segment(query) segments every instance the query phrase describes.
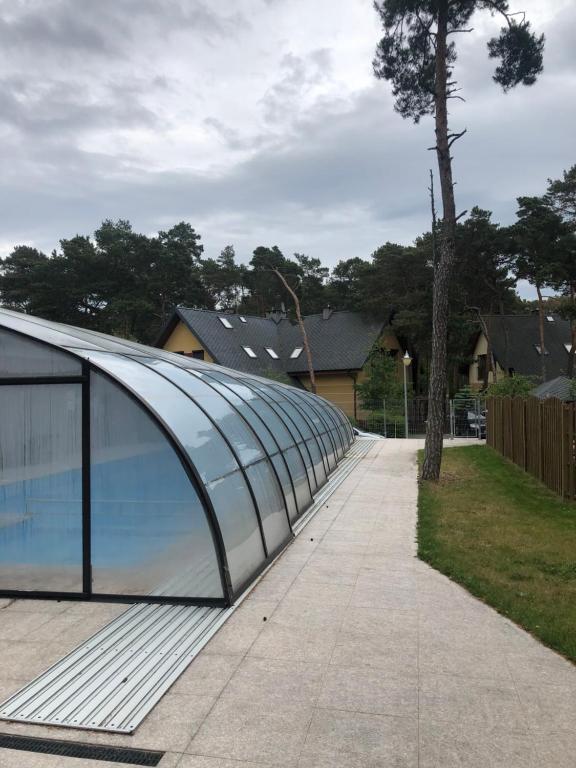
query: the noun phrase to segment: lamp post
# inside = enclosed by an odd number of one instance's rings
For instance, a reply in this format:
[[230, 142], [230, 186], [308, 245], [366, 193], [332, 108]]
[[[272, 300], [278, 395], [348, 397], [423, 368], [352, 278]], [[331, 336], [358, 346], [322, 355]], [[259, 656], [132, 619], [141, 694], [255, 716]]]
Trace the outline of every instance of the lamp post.
[[408, 439], [408, 399], [407, 376], [407, 370], [411, 363], [412, 359], [407, 349], [402, 359], [403, 365], [404, 397], [405, 426], [405, 438]]

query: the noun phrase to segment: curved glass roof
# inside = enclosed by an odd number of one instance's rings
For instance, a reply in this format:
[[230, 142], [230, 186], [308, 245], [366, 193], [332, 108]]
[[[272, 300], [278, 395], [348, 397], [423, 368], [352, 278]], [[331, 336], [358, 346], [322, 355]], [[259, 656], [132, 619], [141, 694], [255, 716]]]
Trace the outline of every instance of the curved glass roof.
[[[0, 416], [11, 411], [14, 424], [0, 439], [0, 455], [12, 453], [10, 471], [0, 476], [0, 591], [66, 592], [231, 602], [293, 537], [292, 524], [308, 507], [354, 439], [347, 417], [333, 404], [304, 390], [121, 339], [0, 309]], [[44, 415], [31, 422], [30, 408]]]

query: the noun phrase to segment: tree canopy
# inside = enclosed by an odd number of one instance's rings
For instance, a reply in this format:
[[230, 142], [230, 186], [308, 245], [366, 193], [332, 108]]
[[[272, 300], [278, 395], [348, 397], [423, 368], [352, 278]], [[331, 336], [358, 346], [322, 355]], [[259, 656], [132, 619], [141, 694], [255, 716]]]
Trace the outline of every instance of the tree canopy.
[[[126, 220], [105, 220], [92, 236], [80, 235], [62, 240], [58, 248], [48, 255], [29, 245], [18, 245], [0, 264], [0, 300], [4, 307], [149, 343], [154, 342], [176, 305], [260, 315], [284, 305], [287, 315], [295, 320], [293, 300], [271, 269], [278, 268], [298, 295], [303, 315], [316, 313], [329, 304], [333, 309], [358, 311], [386, 323], [392, 315], [394, 331], [413, 357], [413, 378], [417, 393], [424, 393], [428, 382], [432, 336], [433, 268], [433, 233], [424, 231], [410, 246], [387, 242], [370, 254], [344, 259], [330, 269], [313, 256], [301, 253], [286, 256], [278, 246], [260, 246], [241, 260], [232, 245], [225, 246], [217, 257], [206, 256], [199, 233], [190, 224], [182, 222], [152, 237], [136, 232]], [[451, 315], [449, 320], [447, 347], [450, 391], [458, 390], [471, 355], [471, 339], [480, 329], [478, 314], [516, 313], [527, 309], [514, 288], [518, 276], [533, 280], [541, 274], [549, 291], [559, 292], [553, 308], [572, 320], [576, 339], [576, 229], [569, 204], [555, 200], [556, 182], [549, 182], [547, 191], [539, 198], [522, 198], [517, 222], [509, 227], [499, 225], [488, 211], [475, 207], [456, 226], [457, 261], [450, 290]], [[540, 258], [538, 271], [529, 272], [529, 264]], [[568, 196], [569, 189], [561, 186], [562, 194]], [[572, 178], [569, 172], [561, 180]]]

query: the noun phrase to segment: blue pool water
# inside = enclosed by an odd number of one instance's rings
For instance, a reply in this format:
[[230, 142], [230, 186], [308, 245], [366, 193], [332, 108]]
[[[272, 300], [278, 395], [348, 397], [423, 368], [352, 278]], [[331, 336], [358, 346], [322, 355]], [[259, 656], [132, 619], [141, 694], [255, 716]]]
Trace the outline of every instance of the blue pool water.
[[[92, 470], [92, 562], [95, 567], [132, 567], [143, 564], [190, 536], [205, 538], [207, 529], [203, 508], [187, 477], [169, 456], [165, 461], [162, 451], [95, 465]], [[80, 566], [82, 562], [82, 530], [81, 471], [76, 469], [0, 486], [0, 564]]]

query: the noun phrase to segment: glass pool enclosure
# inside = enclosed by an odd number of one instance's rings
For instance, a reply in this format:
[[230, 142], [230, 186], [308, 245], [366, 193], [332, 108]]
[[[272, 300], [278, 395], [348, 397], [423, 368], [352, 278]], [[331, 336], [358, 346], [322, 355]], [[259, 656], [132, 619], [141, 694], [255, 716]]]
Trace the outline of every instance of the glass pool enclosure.
[[233, 602], [293, 537], [292, 526], [308, 507], [354, 439], [347, 417], [331, 403], [304, 390], [102, 334], [0, 309], [0, 595], [17, 596], [175, 601], [224, 606]]

